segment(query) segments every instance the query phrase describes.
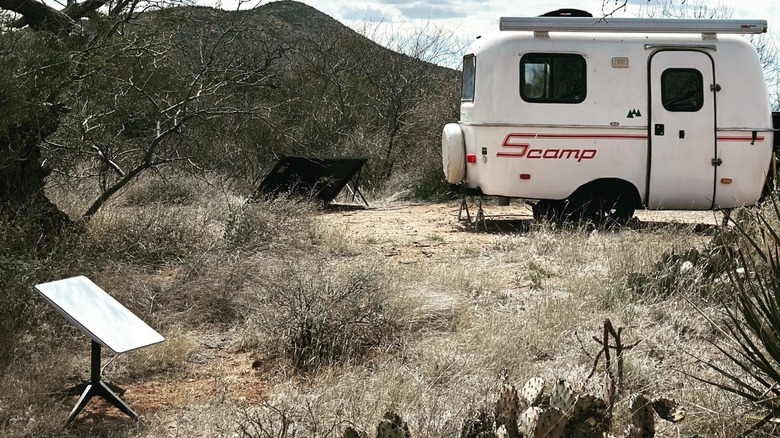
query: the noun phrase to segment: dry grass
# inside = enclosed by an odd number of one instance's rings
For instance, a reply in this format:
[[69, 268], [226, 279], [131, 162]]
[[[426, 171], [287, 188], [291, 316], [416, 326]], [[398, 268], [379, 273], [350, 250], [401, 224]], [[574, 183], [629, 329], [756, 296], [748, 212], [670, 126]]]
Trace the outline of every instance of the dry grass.
[[[472, 233], [456, 223], [451, 206], [410, 206], [389, 202], [377, 211], [323, 212], [295, 200], [245, 205], [241, 198], [204, 187], [182, 187], [178, 182], [176, 206], [149, 200], [166, 198], [157, 184], [150, 187], [155, 197], [136, 189], [129, 200], [121, 197], [92, 220], [86, 233], [47, 253], [14, 254], [3, 273], [7, 307], [2, 314], [13, 354], [4, 359], [0, 395], [0, 436], [298, 436], [335, 437], [346, 423], [371, 432], [386, 410], [396, 410], [409, 424], [414, 437], [450, 437], [459, 435], [461, 420], [477, 409], [491, 410], [503, 372], [518, 386], [537, 375], [549, 380], [563, 378], [596, 391], [600, 375], [588, 380], [598, 346], [593, 340], [606, 318], [624, 329], [625, 342], [642, 341], [626, 354], [625, 391], [616, 408], [618, 428], [627, 414], [627, 393], [639, 391], [675, 398], [688, 410], [688, 419], [679, 425], [661, 424], [658, 436], [732, 437], [753, 424], [751, 407], [688, 376], [718, 377], [690, 354], [720, 360], [711, 344], [721, 337], [696, 309], [718, 322], [722, 316], [709, 293], [725, 284], [694, 270], [663, 294], [651, 288], [638, 292], [630, 283], [639, 272], [653, 283], [663, 253], [705, 247], [712, 233], [674, 222], [640, 229], [596, 233], [581, 229], [561, 230], [535, 224], [520, 232]], [[111, 408], [90, 407], [71, 430], [60, 427], [76, 399], [52, 397], [50, 393], [87, 377], [88, 342], [31, 291], [36, 282], [85, 273], [168, 338], [162, 345], [115, 358], [104, 374], [128, 389], [125, 398], [143, 417], [134, 423]], [[325, 360], [302, 366], [288, 347], [301, 325], [314, 321], [330, 334], [336, 326], [344, 332], [313, 346], [340, 344], [344, 354], [322, 356]], [[62, 191], [62, 204], [80, 204]], [[287, 421], [288, 433], [271, 435]], [[355, 275], [363, 280], [353, 289]]]

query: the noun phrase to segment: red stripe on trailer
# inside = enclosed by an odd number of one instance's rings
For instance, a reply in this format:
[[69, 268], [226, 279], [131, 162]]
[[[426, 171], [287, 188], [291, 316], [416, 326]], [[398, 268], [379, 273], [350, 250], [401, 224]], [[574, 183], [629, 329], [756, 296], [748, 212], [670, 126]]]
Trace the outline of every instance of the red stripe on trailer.
[[766, 138], [762, 136], [759, 136], [754, 139], [753, 137], [741, 136], [723, 136], [721, 137], [716, 137], [716, 141], [731, 142], [763, 142]]
[[506, 143], [512, 138], [553, 139], [601, 139], [624, 140], [645, 140], [649, 137], [645, 134], [551, 134], [529, 133], [511, 133], [506, 136], [504, 143], [504, 146], [517, 146]]

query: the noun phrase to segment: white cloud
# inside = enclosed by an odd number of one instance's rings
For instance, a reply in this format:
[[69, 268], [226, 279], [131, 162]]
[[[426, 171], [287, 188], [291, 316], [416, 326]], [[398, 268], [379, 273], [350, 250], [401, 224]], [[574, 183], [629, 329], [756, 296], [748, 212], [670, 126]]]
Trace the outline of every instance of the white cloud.
[[[497, 29], [499, 16], [537, 16], [555, 9], [568, 8], [576, 3], [576, 8], [586, 10], [596, 15], [612, 12], [621, 3], [614, 0], [581, 0], [574, 2], [567, 0], [556, 1], [548, 0], [526, 0], [521, 3], [514, 0], [381, 0], [377, 2], [346, 0], [300, 0], [303, 2], [343, 22], [375, 21], [377, 9], [383, 11], [388, 21], [392, 21], [395, 25], [404, 24], [411, 26], [419, 26], [419, 21], [427, 21], [456, 31], [464, 37], [470, 39], [485, 32]], [[780, 30], [780, 3], [776, 0], [722, 0], [718, 1], [702, 2], [713, 7], [721, 4], [733, 10], [733, 18], [767, 19], [772, 29], [776, 27]], [[646, 0], [631, 0], [627, 11], [621, 9], [614, 13], [618, 16], [633, 16], [636, 5], [647, 4]]]
[[[635, 0], [629, 0], [627, 8], [618, 8], [623, 4], [623, 0], [579, 0], [575, 2], [568, 0], [525, 0], [521, 2], [514, 0], [378, 0], [368, 1], [346, 0], [298, 0], [353, 28], [359, 29], [369, 27], [375, 34], [404, 35], [420, 29], [439, 29], [446, 33], [451, 33], [461, 45], [467, 45], [478, 36], [498, 29], [499, 18], [503, 16], [537, 16], [556, 9], [576, 7], [590, 12], [596, 16], [614, 12], [614, 16], [629, 17], [636, 16], [637, 7], [656, 4], [672, 1], [681, 4], [684, 0]], [[713, 8], [721, 5], [733, 11], [732, 18], [766, 19], [771, 33], [780, 33], [780, 0], [687, 0], [688, 4], [699, 2]], [[217, 0], [197, 0], [200, 4], [214, 5]], [[223, 8], [230, 9], [230, 3], [240, 0], [224, 0]], [[270, 0], [259, 0], [263, 5]]]

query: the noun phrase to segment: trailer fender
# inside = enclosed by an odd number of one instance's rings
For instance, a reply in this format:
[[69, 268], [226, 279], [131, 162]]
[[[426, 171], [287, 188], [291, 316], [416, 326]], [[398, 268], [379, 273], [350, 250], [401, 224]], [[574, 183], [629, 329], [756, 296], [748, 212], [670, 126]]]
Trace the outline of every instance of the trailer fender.
[[442, 162], [446, 180], [452, 184], [456, 184], [462, 181], [465, 176], [466, 170], [465, 148], [464, 143], [463, 134], [459, 125], [455, 123], [445, 124], [442, 134]]

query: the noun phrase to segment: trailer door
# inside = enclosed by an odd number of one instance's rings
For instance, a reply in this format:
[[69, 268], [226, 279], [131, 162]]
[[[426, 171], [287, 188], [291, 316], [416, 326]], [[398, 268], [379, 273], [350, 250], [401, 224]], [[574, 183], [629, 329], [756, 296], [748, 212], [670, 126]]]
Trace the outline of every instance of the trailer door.
[[647, 208], [680, 209], [709, 209], [713, 207], [715, 184], [715, 168], [713, 162], [715, 152], [715, 107], [714, 92], [710, 89], [714, 82], [714, 68], [712, 59], [705, 53], [687, 50], [667, 50], [655, 53], [651, 58], [649, 72], [650, 95], [649, 152], [650, 161], [647, 200]]

